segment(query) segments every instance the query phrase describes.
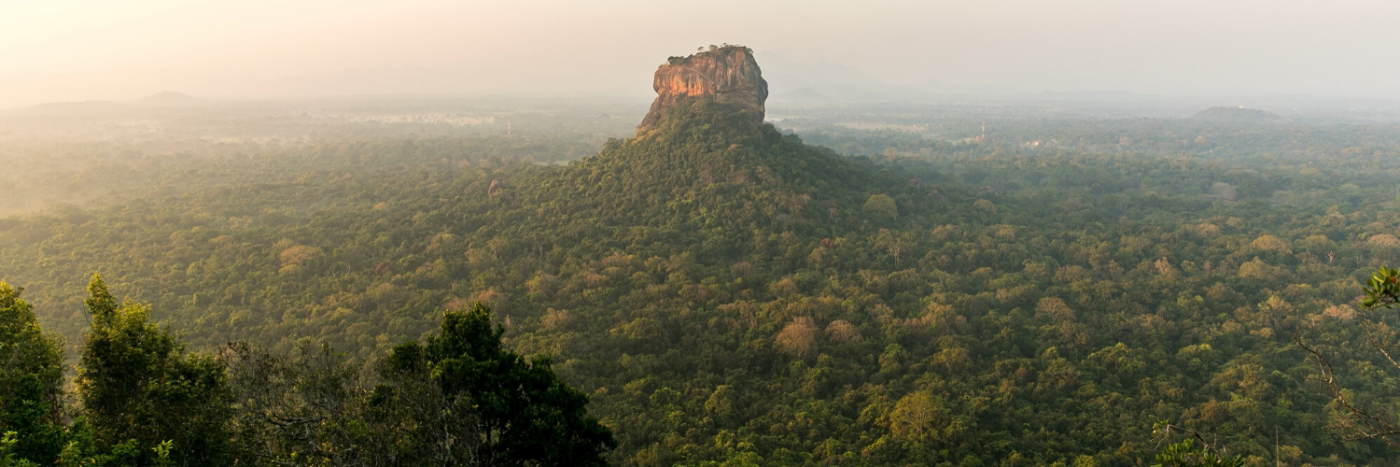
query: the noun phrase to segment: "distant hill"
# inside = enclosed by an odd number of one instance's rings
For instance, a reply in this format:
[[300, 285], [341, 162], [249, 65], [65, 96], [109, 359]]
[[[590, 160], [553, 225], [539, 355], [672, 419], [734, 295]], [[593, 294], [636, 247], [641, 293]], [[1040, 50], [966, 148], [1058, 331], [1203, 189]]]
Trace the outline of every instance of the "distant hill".
[[1199, 112], [1190, 118], [1194, 120], [1235, 123], [1285, 123], [1292, 121], [1289, 119], [1265, 110], [1240, 107], [1231, 107], [1215, 106]]
[[182, 107], [195, 107], [213, 104], [217, 101], [193, 97], [182, 93], [168, 91], [129, 101], [110, 101], [102, 100], [48, 103], [36, 105], [24, 110], [28, 115], [36, 116], [80, 117], [89, 118], [109, 118], [150, 113], [153, 107], [175, 108]]
[[213, 101], [206, 99], [197, 98], [183, 93], [168, 91], [164, 91], [153, 95], [131, 101], [132, 104], [151, 106], [181, 106], [204, 105], [212, 103]]
[[62, 118], [116, 118], [132, 115], [133, 105], [109, 101], [80, 101], [76, 102], [60, 102], [40, 104], [19, 111], [29, 117]]
[[168, 115], [172, 112], [183, 113], [187, 109], [212, 105], [219, 102], [179, 93], [166, 91], [130, 101], [88, 101], [40, 103], [30, 108], [17, 110], [30, 117], [48, 117], [48, 119], [123, 119], [123, 117], [161, 115]]

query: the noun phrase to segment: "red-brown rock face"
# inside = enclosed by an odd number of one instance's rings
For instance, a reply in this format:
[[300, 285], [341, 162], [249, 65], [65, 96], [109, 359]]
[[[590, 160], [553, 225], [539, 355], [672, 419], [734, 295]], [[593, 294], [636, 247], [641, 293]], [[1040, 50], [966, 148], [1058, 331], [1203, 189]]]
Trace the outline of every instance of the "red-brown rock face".
[[686, 57], [673, 57], [656, 71], [654, 78], [654, 88], [658, 94], [649, 111], [638, 127], [638, 135], [643, 134], [657, 125], [667, 109], [686, 99], [708, 99], [718, 102], [739, 104], [751, 110], [757, 121], [761, 122], [764, 115], [764, 104], [768, 95], [767, 84], [761, 75], [761, 71], [749, 49], [741, 46], [726, 46]]

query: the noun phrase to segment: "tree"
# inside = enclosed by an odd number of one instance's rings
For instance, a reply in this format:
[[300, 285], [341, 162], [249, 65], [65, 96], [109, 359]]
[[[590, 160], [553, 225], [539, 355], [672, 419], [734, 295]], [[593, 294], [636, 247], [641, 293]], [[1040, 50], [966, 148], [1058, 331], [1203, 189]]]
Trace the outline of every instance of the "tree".
[[19, 298], [23, 289], [17, 289], [4, 282], [0, 282], [0, 433], [6, 436], [5, 453], [19, 460], [26, 460], [41, 465], [52, 465], [65, 443], [62, 421], [62, 363], [63, 357], [59, 340], [43, 333], [32, 311], [32, 306]]
[[804, 358], [816, 352], [816, 340], [819, 329], [810, 317], [796, 317], [774, 338], [781, 351], [798, 358]]
[[92, 319], [92, 329], [85, 337], [77, 385], [83, 405], [82, 413], [92, 430], [92, 438], [97, 452], [114, 452], [136, 448], [138, 464], [148, 465], [160, 462], [160, 447], [164, 446], [174, 462], [180, 465], [216, 466], [229, 464], [228, 425], [230, 398], [224, 365], [213, 357], [186, 353], [181, 342], [169, 331], [149, 322], [149, 308], [129, 301], [118, 305], [100, 276], [94, 275], [88, 287], [89, 297], [85, 302]]
[[945, 441], [956, 433], [961, 427], [954, 423], [944, 407], [944, 401], [939, 397], [924, 391], [920, 391], [905, 396], [898, 401], [889, 416], [889, 431], [898, 439], [923, 444]]
[[327, 346], [317, 346], [302, 340], [288, 357], [275, 356], [244, 342], [231, 343], [222, 356], [228, 368], [230, 386], [235, 397], [233, 425], [244, 459], [256, 464], [356, 466], [374, 454], [374, 446], [366, 442], [375, 438], [355, 429], [362, 413], [359, 403], [364, 393], [359, 386], [360, 374], [357, 368]]
[[605, 466], [602, 453], [616, 446], [610, 431], [586, 413], [587, 397], [558, 379], [551, 369], [549, 359], [544, 357], [528, 360], [501, 347], [501, 339], [504, 329], [491, 323], [491, 310], [478, 301], [469, 312], [446, 312], [439, 335], [430, 337], [424, 344], [412, 341], [396, 346], [385, 360], [388, 374], [429, 374], [440, 387], [446, 403], [455, 405], [467, 399], [473, 409], [480, 439], [476, 458], [482, 466], [540, 465], [545, 466]]
[[[1159, 444], [1168, 443], [1155, 457], [1156, 463], [1152, 467], [1244, 467], [1245, 459], [1240, 455], [1230, 456], [1218, 442], [1214, 443], [1208, 441], [1194, 430], [1179, 427], [1160, 420], [1153, 425], [1153, 435]], [[1179, 441], [1170, 443], [1174, 430], [1188, 435]], [[1198, 441], [1200, 446], [1195, 446]]]
[[402, 434], [393, 447], [404, 462], [415, 465], [469, 465], [477, 456], [482, 440], [479, 417], [470, 397], [447, 397], [442, 386], [435, 381], [423, 353], [411, 351], [405, 347], [403, 352], [397, 352], [379, 363], [376, 369], [380, 382], [369, 396], [366, 413], [371, 425], [381, 432], [393, 431]]
[[474, 411], [466, 397], [449, 404], [417, 358], [408, 351], [377, 365], [379, 381], [373, 391], [365, 391], [360, 367], [327, 345], [302, 340], [289, 355], [274, 355], [242, 342], [229, 345], [225, 354], [236, 399], [234, 426], [245, 459], [253, 463], [292, 466], [361, 466], [400, 465], [433, 466], [471, 465], [476, 440]]
[[876, 194], [868, 198], [864, 205], [864, 210], [871, 212], [882, 218], [886, 218], [893, 220], [898, 219], [898, 208], [894, 199], [887, 195], [883, 194]]
[[[1400, 450], [1400, 424], [1390, 415], [1382, 413], [1357, 401], [1355, 392], [1342, 387], [1337, 380], [1337, 373], [1330, 361], [1318, 350], [1308, 345], [1300, 337], [1294, 336], [1295, 343], [1310, 354], [1318, 367], [1321, 379], [1329, 390], [1337, 407], [1337, 426], [1347, 432], [1351, 440], [1378, 439], [1394, 449]], [[1369, 345], [1387, 361], [1394, 370], [1400, 371], [1400, 363], [1392, 353], [1396, 332], [1382, 320], [1373, 318], [1378, 311], [1400, 307], [1400, 270], [1382, 266], [1369, 278], [1365, 288], [1365, 295], [1360, 304], [1366, 318], [1363, 323]]]

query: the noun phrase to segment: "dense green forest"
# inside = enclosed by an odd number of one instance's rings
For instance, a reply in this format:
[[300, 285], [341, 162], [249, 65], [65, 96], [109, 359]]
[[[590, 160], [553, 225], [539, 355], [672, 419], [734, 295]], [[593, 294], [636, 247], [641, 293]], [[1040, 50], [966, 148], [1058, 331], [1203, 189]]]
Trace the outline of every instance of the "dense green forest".
[[1161, 420], [1203, 432], [1251, 465], [1395, 465], [1400, 457], [1379, 440], [1353, 441], [1331, 426], [1338, 411], [1296, 335], [1333, 359], [1340, 380], [1367, 401], [1396, 401], [1397, 380], [1379, 377], [1382, 357], [1367, 346], [1356, 302], [1371, 271], [1400, 259], [1400, 132], [1388, 125], [1216, 125], [1185, 121], [1005, 121], [989, 141], [813, 124], [794, 133], [749, 123], [721, 104], [675, 108], [659, 129], [637, 138], [608, 141], [596, 155], [563, 165], [537, 164], [580, 144], [546, 137], [457, 136], [385, 138], [243, 149], [190, 166], [149, 165], [141, 177], [202, 181], [101, 206], [67, 208], [0, 219], [0, 279], [21, 287], [44, 328], [67, 340], [67, 359], [81, 358], [100, 325], [85, 288], [95, 271], [191, 347], [189, 366], [239, 340], [273, 356], [306, 354], [309, 341], [346, 354], [345, 367], [386, 368], [409, 342], [440, 340], [446, 323], [484, 303], [493, 309], [509, 353], [548, 356], [553, 373], [588, 397], [588, 409], [617, 439], [606, 459], [615, 465], [1106, 465], [1149, 464], [1160, 447], [1153, 428]]
[[554, 376], [547, 357], [526, 358], [502, 348], [502, 327], [492, 322], [490, 310], [478, 303], [470, 311], [445, 313], [440, 333], [399, 344], [371, 369], [362, 369], [330, 347], [303, 340], [294, 352], [275, 355], [246, 342], [229, 343], [218, 355], [188, 352], [177, 336], [151, 322], [147, 306], [114, 297], [100, 276], [93, 276], [85, 303], [92, 330], [84, 336], [75, 384], [78, 405], [69, 405], [63, 389], [62, 352], [55, 338], [43, 334], [20, 290], [0, 281], [0, 347], [7, 356], [0, 364], [0, 465], [18, 467], [234, 466], [239, 465], [320, 466], [477, 465], [484, 466], [545, 465], [606, 466], [601, 454], [616, 445], [608, 429], [586, 413], [587, 398]]

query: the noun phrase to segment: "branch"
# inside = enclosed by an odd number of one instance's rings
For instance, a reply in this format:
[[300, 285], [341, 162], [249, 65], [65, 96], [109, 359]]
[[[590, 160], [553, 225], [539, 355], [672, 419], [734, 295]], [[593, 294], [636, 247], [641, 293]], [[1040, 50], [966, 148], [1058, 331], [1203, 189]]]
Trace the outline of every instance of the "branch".
[[1294, 334], [1293, 339], [1296, 344], [1313, 356], [1324, 379], [1336, 402], [1348, 411], [1360, 426], [1353, 426], [1349, 429], [1357, 434], [1348, 440], [1375, 439], [1380, 439], [1394, 449], [1400, 450], [1400, 445], [1389, 437], [1400, 435], [1400, 425], [1397, 425], [1352, 404], [1335, 382], [1335, 371], [1332, 365], [1321, 353], [1305, 344], [1300, 337]]
[[1378, 338], [1373, 330], [1374, 322], [1371, 320], [1369, 311], [1367, 311], [1367, 318], [1365, 323], [1363, 323], [1363, 327], [1366, 331], [1371, 345], [1381, 352], [1384, 357], [1396, 368], [1400, 370], [1400, 362], [1397, 362], [1382, 341]]

